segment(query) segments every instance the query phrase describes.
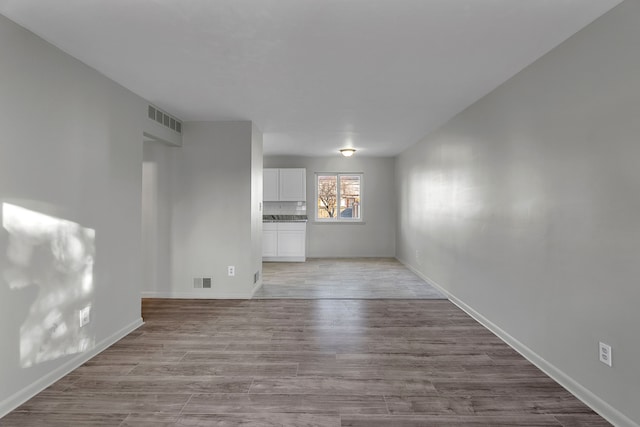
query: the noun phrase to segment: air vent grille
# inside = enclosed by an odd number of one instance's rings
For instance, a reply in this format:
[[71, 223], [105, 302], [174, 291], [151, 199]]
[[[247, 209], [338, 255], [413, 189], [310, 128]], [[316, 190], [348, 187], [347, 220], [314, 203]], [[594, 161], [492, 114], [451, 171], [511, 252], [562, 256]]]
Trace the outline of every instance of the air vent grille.
[[211, 289], [212, 287], [212, 278], [210, 277], [199, 277], [193, 279], [193, 286], [194, 288], [203, 289]]
[[182, 124], [179, 120], [163, 111], [152, 105], [148, 105], [148, 118], [155, 121], [164, 126], [178, 133], [182, 133]]

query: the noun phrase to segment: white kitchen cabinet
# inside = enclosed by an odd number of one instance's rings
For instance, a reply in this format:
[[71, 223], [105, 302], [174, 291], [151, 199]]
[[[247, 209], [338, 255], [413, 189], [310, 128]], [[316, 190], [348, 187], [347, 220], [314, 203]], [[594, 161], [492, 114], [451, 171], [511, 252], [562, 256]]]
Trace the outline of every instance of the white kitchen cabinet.
[[294, 223], [278, 223], [278, 247], [277, 254], [281, 257], [305, 257], [306, 237], [306, 224]]
[[279, 201], [306, 201], [306, 169], [302, 168], [290, 168], [288, 169], [279, 169]]
[[304, 262], [306, 259], [306, 223], [289, 223], [284, 222], [280, 223], [263, 223], [263, 261]]
[[306, 169], [302, 168], [283, 168], [279, 169], [273, 168], [265, 168], [263, 172], [263, 201], [306, 201]]
[[267, 168], [263, 170], [263, 201], [279, 201], [279, 170], [277, 169]]
[[277, 224], [275, 223], [263, 223], [263, 257], [275, 257], [278, 255], [277, 252], [278, 247]]

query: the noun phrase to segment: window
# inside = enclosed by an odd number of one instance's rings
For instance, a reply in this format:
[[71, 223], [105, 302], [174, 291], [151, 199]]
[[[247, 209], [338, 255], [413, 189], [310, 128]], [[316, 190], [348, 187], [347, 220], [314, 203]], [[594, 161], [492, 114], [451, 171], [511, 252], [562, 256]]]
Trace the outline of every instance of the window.
[[362, 202], [361, 198], [362, 178], [362, 174], [316, 173], [316, 214], [315, 216], [317, 221], [337, 222], [362, 221]]

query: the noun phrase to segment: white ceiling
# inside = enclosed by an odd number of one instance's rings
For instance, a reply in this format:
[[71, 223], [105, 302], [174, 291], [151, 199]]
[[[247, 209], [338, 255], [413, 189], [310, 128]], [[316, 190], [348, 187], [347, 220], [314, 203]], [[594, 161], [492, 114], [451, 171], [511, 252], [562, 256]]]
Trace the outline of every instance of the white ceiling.
[[1, 13], [182, 120], [253, 120], [264, 133], [264, 154], [334, 155], [345, 146], [356, 147], [358, 155], [389, 156], [398, 154], [617, 4], [621, 0], [58, 0], [0, 0]]

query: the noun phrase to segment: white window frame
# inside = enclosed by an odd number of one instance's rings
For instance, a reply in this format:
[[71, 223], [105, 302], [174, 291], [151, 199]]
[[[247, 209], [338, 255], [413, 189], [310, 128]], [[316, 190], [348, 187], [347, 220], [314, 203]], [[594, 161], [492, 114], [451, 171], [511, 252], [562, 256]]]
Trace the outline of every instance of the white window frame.
[[[360, 172], [349, 173], [345, 172], [316, 172], [314, 183], [315, 188], [314, 195], [315, 193], [314, 206], [314, 218], [316, 222], [329, 223], [362, 223], [364, 218], [363, 199], [363, 190], [364, 174]], [[340, 207], [339, 205], [341, 197], [340, 192], [340, 176], [358, 176], [360, 180], [360, 194], [359, 211], [360, 213], [359, 218], [344, 218], [340, 216]], [[318, 180], [320, 176], [336, 176], [337, 182], [336, 181], [337, 213], [336, 217], [330, 218], [318, 218], [318, 212], [320, 207], [318, 202], [319, 198], [318, 190], [319, 184]]]

